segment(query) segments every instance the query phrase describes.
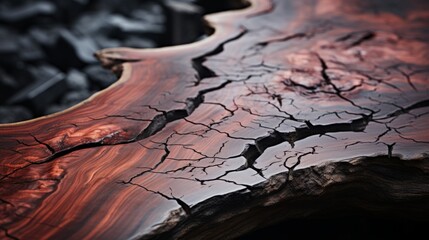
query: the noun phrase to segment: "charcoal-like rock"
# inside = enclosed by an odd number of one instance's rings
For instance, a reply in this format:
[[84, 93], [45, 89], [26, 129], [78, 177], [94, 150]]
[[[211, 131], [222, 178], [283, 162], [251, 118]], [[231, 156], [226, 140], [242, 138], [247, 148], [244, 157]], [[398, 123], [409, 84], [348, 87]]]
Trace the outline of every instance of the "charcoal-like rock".
[[90, 81], [97, 85], [97, 86], [101, 88], [105, 88], [109, 86], [117, 80], [117, 77], [110, 71], [103, 68], [99, 65], [91, 65], [84, 70], [88, 77]]
[[152, 48], [156, 47], [156, 46], [155, 42], [146, 38], [143, 38], [135, 36], [131, 36], [124, 41], [123, 44], [124, 47], [141, 48]]
[[5, 123], [10, 123], [22, 121], [27, 120], [33, 118], [33, 116], [31, 112], [26, 108], [22, 106], [0, 106], [0, 124]]
[[19, 50], [19, 54], [20, 58], [24, 61], [39, 61], [45, 59], [45, 55], [44, 53], [38, 44], [31, 38], [26, 36], [23, 36], [18, 39]]
[[144, 21], [144, 22], [148, 22], [153, 24], [164, 25], [165, 21], [165, 16], [163, 12], [163, 9], [159, 3], [155, 2], [146, 2], [142, 8], [140, 8], [133, 10], [130, 14], [132, 18]]
[[45, 28], [35, 27], [30, 29], [29, 32], [29, 36], [34, 40], [40, 45], [47, 48], [51, 48], [55, 43], [57, 39], [58, 35], [58, 27], [52, 26], [49, 28]]
[[173, 44], [182, 44], [192, 42], [196, 40], [200, 36], [204, 33], [200, 30], [203, 29], [201, 20], [203, 12], [201, 8], [194, 4], [186, 2], [181, 2], [168, 0], [164, 2], [164, 7], [166, 12], [167, 20], [167, 32]]
[[89, 4], [89, 0], [57, 0], [53, 2], [58, 6], [61, 17], [62, 20], [66, 22], [70, 22], [75, 20], [79, 15], [80, 13], [84, 11], [85, 7]]
[[12, 78], [9, 74], [2, 69], [0, 67], [0, 103], [2, 103], [10, 97], [13, 93], [15, 91], [19, 88], [19, 83]]
[[132, 34], [137, 34], [142, 35], [150, 33], [155, 33], [159, 34], [163, 32], [163, 28], [162, 25], [156, 24], [149, 22], [144, 22], [144, 21], [127, 18], [121, 15], [113, 15], [109, 18], [108, 23], [114, 32], [119, 36], [126, 36]]
[[[124, 0], [98, 0], [97, 3], [97, 7], [103, 9], [116, 9], [120, 7], [122, 5], [124, 5]], [[130, 1], [128, 0], [127, 3], [128, 6], [126, 7], [129, 7]]]
[[96, 50], [98, 50], [98, 47], [94, 41], [90, 37], [84, 36], [79, 36], [67, 30], [63, 29], [59, 31], [59, 37], [55, 47], [50, 53], [52, 57], [59, 67], [64, 70], [71, 67], [76, 67], [78, 68], [88, 64], [96, 63], [97, 61], [93, 55]]
[[59, 96], [63, 95], [67, 88], [64, 74], [59, 73], [51, 78], [36, 82], [28, 86], [20, 91], [8, 100], [8, 105], [17, 105], [19, 104], [27, 106], [31, 109], [36, 113], [42, 113], [44, 108], [48, 105], [56, 100]]
[[15, 40], [17, 35], [10, 30], [6, 28], [0, 27], [0, 62], [6, 62], [14, 60], [10, 58], [16, 57], [17, 53], [18, 53], [19, 49], [18, 43]]
[[94, 36], [94, 38], [100, 48], [111, 48], [125, 46], [121, 41], [107, 37], [104, 35], [99, 34], [99, 35]]
[[53, 104], [55, 105], [50, 105], [46, 107], [43, 113], [43, 115], [47, 115], [59, 112], [64, 110], [70, 107], [67, 106], [58, 104]]
[[[17, 85], [17, 89], [21, 88], [27, 85], [32, 83], [34, 80], [34, 78], [31, 72], [31, 65], [28, 64], [22, 61], [18, 58], [14, 59], [15, 58], [11, 58], [11, 61], [7, 62], [2, 62], [0, 63], [0, 67], [10, 76]], [[4, 59], [4, 61], [8, 60], [9, 59]]]
[[67, 73], [66, 80], [68, 87], [71, 90], [88, 90], [89, 88], [89, 83], [87, 78], [85, 74], [75, 69], [72, 69]]
[[70, 107], [77, 104], [90, 97], [91, 95], [92, 94], [88, 91], [87, 90], [83, 90], [79, 91], [67, 92], [61, 100], [61, 104], [65, 106]]
[[[134, 9], [144, 7], [141, 5], [144, 5], [147, 0], [118, 0], [97, 0], [95, 6], [96, 4], [97, 9], [102, 9], [114, 12], [115, 13], [119, 13], [119, 14], [127, 16], [129, 14], [130, 10], [130, 9]], [[153, 0], [148, 0], [151, 1]]]
[[[108, 11], [104, 10], [99, 10], [101, 11], [94, 12], [90, 12], [82, 14], [76, 21], [73, 26], [72, 30], [75, 32], [78, 32], [82, 34], [88, 35], [92, 35], [99, 32], [108, 25], [106, 21], [106, 19], [110, 18], [110, 14]], [[103, 32], [104, 36], [107, 32]]]
[[29, 67], [29, 70], [34, 80], [34, 82], [43, 82], [61, 73], [61, 71], [57, 68], [51, 65], [46, 64], [42, 64], [42, 65], [33, 66]]
[[17, 23], [25, 21], [30, 23], [40, 16], [52, 16], [56, 13], [56, 8], [54, 4], [50, 2], [44, 1], [39, 1], [37, 2], [29, 2], [23, 5], [17, 6], [12, 8], [8, 7], [9, 8], [3, 9], [0, 13], [0, 21], [10, 23]]
[[[126, 47], [141, 48], [150, 48], [172, 44], [170, 40], [164, 40], [166, 27], [165, 7], [163, 1], [143, 0], [26, 0], [0, 0], [0, 105], [10, 104], [6, 106], [21, 104], [36, 116], [60, 111], [89, 97], [93, 91], [97, 91], [107, 87], [116, 81], [117, 77], [108, 70], [102, 68], [94, 56], [94, 52], [102, 48]], [[196, 5], [185, 4], [188, 8]], [[68, 95], [65, 91], [72, 91]], [[188, 22], [184, 24], [195, 24]]]

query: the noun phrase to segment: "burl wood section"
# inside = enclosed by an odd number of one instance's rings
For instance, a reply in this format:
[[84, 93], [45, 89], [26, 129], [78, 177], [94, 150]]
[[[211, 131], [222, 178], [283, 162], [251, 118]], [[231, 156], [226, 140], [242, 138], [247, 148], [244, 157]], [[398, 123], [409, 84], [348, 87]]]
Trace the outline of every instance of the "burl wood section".
[[246, 9], [209, 15], [205, 18], [215, 30], [213, 35], [199, 42], [182, 46], [142, 50], [122, 48], [104, 50], [96, 54], [104, 65], [121, 74], [118, 82], [79, 105], [64, 112], [26, 122], [0, 126], [0, 239], [61, 239], [232, 238], [256, 228], [292, 217], [310, 216], [319, 212], [341, 211], [342, 204], [377, 214], [427, 218], [429, 214], [429, 170], [428, 146], [429, 98], [429, 1], [322, 0], [318, 1], [252, 0]]

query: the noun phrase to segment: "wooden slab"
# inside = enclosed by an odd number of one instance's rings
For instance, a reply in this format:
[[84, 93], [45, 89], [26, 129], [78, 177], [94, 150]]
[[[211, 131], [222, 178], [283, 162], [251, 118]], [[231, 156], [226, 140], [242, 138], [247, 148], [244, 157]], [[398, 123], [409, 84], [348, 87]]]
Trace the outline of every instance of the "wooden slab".
[[144, 50], [124, 48], [102, 50], [96, 54], [103, 64], [122, 75], [117, 83], [67, 111], [21, 123], [0, 125], [0, 238], [23, 239], [99, 239], [232, 238], [260, 227], [292, 217], [304, 217], [329, 208], [326, 202], [338, 200], [380, 214], [393, 214], [411, 217], [427, 217], [429, 212], [429, 161], [428, 156], [429, 132], [427, 126], [429, 119], [429, 2], [422, 0], [406, 1], [336, 0], [306, 1], [278, 0], [252, 0], [249, 8], [206, 16], [206, 20], [215, 30], [213, 35], [199, 42], [180, 46]]

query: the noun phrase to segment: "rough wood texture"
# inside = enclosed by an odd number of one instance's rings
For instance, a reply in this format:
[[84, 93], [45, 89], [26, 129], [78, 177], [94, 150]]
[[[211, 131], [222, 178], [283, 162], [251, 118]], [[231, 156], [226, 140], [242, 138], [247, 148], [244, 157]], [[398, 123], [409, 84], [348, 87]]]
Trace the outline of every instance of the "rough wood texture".
[[206, 16], [216, 33], [200, 42], [182, 46], [143, 50], [119, 48], [103, 50], [97, 54], [102, 63], [122, 75], [117, 83], [77, 106], [64, 112], [26, 122], [0, 126], [0, 238], [101, 239], [153, 238], [231, 238], [261, 226], [292, 217], [303, 217], [318, 212], [335, 211], [330, 202], [341, 202], [379, 214], [425, 218], [429, 215], [429, 160], [427, 156], [429, 111], [428, 77], [429, 67], [429, 1], [322, 0], [318, 1], [252, 0], [250, 8]]

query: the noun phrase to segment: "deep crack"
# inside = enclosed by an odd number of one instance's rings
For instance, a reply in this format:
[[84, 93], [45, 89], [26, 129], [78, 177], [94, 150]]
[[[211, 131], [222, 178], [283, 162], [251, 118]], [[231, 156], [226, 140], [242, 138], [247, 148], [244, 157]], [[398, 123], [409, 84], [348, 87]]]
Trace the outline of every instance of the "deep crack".
[[231, 42], [240, 38], [245, 34], [247, 33], [247, 30], [243, 27], [241, 27], [241, 32], [237, 35], [221, 43], [214, 49], [213, 50], [202, 55], [194, 58], [192, 58], [192, 66], [195, 70], [197, 73], [195, 77], [196, 81], [194, 82], [194, 86], [198, 86], [201, 82], [202, 80], [207, 78], [216, 77], [217, 75], [216, 73], [204, 65], [204, 63], [208, 57], [220, 54], [224, 51], [224, 47], [227, 43]]

